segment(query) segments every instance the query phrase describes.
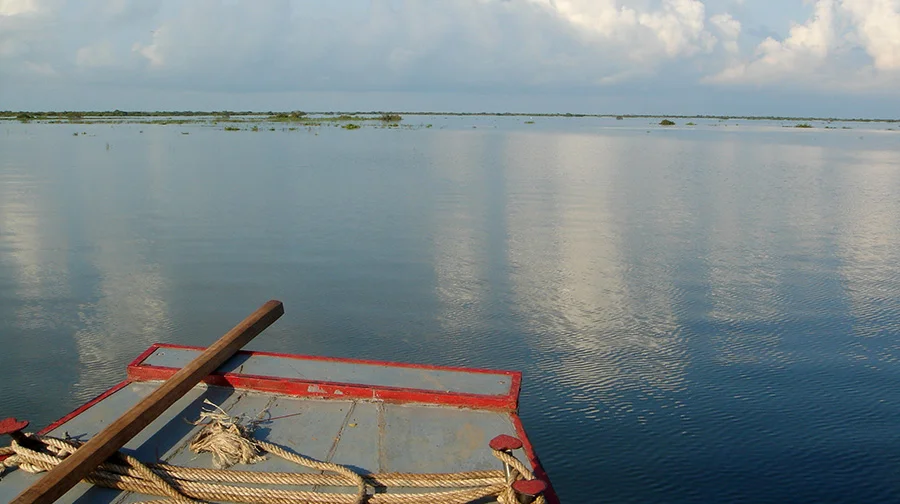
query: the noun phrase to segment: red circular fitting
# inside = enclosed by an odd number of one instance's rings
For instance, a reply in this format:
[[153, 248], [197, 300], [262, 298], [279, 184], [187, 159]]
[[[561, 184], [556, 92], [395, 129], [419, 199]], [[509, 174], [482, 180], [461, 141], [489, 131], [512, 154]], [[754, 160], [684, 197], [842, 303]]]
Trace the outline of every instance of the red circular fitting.
[[517, 493], [532, 497], [535, 497], [543, 493], [547, 488], [547, 484], [542, 480], [536, 479], [534, 480], [517, 480], [512, 485], [513, 490]]
[[509, 451], [521, 448], [523, 445], [522, 441], [515, 437], [503, 434], [495, 437], [489, 442], [490, 448], [500, 451]]
[[0, 420], [0, 435], [12, 434], [13, 433], [18, 432], [25, 428], [29, 425], [29, 421], [20, 421], [15, 418], [10, 417]]

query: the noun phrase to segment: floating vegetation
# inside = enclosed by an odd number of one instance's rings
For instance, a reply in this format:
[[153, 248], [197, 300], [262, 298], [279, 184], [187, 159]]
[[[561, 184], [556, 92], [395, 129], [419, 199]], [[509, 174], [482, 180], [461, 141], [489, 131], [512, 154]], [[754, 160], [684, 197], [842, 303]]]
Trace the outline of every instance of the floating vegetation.
[[622, 116], [616, 116], [616, 120], [624, 120], [624, 117]]
[[535, 121], [526, 121], [523, 123], [528, 124], [535, 124]]
[[[380, 120], [382, 115], [400, 115], [381, 111], [331, 112], [316, 112], [294, 111], [290, 112], [216, 111], [54, 111], [40, 112], [0, 110], [0, 120], [18, 120], [88, 122], [110, 122], [110, 119], [119, 119], [123, 122], [136, 123], [147, 123], [146, 118], [157, 118], [161, 122], [177, 120], [188, 122], [232, 121], [262, 121], [293, 120], [298, 121], [345, 120], [345, 117], [354, 117], [358, 120]], [[469, 112], [414, 111], [402, 113], [406, 115], [451, 116], [529, 117], [581, 117], [614, 118], [621, 121], [626, 118], [717, 119], [722, 121], [734, 119], [790, 122], [797, 121], [811, 122], [816, 121], [841, 122], [874, 122], [899, 123], [900, 119], [874, 118], [837, 118], [790, 116], [744, 116], [698, 115], [602, 114], [512, 112]]]
[[393, 123], [399, 122], [403, 119], [399, 114], [393, 113], [384, 113], [378, 118], [384, 122], [395, 122]]
[[288, 130], [291, 131], [295, 131], [299, 128], [295, 127], [289, 127]]
[[278, 122], [284, 122], [297, 121], [305, 119], [308, 114], [306, 112], [297, 110], [298, 111], [286, 112], [282, 112], [271, 115], [268, 119], [269, 121]]
[[239, 131], [240, 129], [240, 128], [233, 126], [225, 126], [224, 129], [224, 131]]
[[430, 124], [426, 124], [425, 127], [428, 128], [432, 128], [433, 126], [433, 125], [429, 123]]
[[659, 124], [659, 125], [664, 126], [672, 126], [676, 124], [676, 123], [668, 119], [663, 119]]
[[187, 132], [181, 132], [182, 135], [188, 135], [191, 133]]
[[360, 125], [353, 123], [349, 123], [343, 126], [341, 127], [348, 130], [352, 130], [359, 129], [362, 127]]
[[275, 131], [276, 129], [274, 127], [270, 127], [269, 130], [270, 131]]
[[254, 125], [251, 129], [251, 131], [256, 132], [260, 131], [258, 125]]
[[794, 126], [796, 128], [813, 128], [813, 126], [808, 123], [799, 123]]
[[79, 135], [79, 133], [77, 132], [75, 132], [74, 131], [73, 136], [78, 137]]

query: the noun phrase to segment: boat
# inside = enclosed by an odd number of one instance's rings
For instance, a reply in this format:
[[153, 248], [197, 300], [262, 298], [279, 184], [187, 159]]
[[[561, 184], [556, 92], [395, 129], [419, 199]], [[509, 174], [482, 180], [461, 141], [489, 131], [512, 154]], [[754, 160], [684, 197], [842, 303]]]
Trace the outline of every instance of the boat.
[[[214, 349], [158, 343], [152, 345], [126, 366], [125, 380], [32, 435], [21, 432], [26, 423], [10, 419], [0, 421], [0, 432], [14, 437], [9, 449], [0, 449], [0, 502], [30, 502], [101, 503], [150, 501], [161, 496], [172, 502], [291, 502], [342, 503], [489, 502], [558, 504], [558, 500], [517, 413], [522, 374], [517, 371], [480, 369], [240, 350], [232, 351], [208, 372], [200, 372], [199, 379], [154, 415], [146, 415], [114, 448], [112, 438], [99, 439], [129, 420], [129, 412], [154, 399]], [[99, 454], [92, 467], [67, 485], [60, 483], [41, 500], [21, 497], [91, 446], [93, 437], [114, 455]], [[58, 460], [44, 463], [47, 473], [26, 455], [26, 445], [41, 453], [56, 453]], [[213, 449], [201, 449], [212, 439]]]

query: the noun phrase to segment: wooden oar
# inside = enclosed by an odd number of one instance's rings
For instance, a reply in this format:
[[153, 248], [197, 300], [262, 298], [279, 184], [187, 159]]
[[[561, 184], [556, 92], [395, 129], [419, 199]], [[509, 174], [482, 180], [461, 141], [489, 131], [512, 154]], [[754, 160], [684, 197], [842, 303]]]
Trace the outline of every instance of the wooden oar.
[[158, 387], [155, 391], [141, 401], [52, 469], [37, 482], [17, 496], [11, 504], [51, 503], [63, 495], [130, 440], [205, 377], [210, 374], [284, 313], [283, 305], [280, 301], [270, 300], [223, 336], [200, 355]]

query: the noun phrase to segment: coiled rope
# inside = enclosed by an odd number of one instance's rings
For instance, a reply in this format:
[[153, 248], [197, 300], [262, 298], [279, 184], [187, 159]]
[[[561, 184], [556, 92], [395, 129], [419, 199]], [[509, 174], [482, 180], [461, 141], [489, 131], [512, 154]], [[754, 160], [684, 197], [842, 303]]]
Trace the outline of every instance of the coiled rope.
[[[315, 460], [295, 453], [275, 444], [248, 437], [248, 430], [226, 415], [212, 413], [204, 415], [209, 421], [190, 444], [192, 451], [212, 451], [217, 467], [226, 467], [235, 463], [253, 463], [264, 459], [262, 451], [302, 466], [332, 474], [240, 471], [222, 468], [209, 469], [183, 467], [162, 463], [144, 463], [120, 451], [88, 476], [84, 481], [99, 486], [166, 498], [153, 504], [219, 501], [252, 504], [293, 504], [299, 502], [319, 504], [464, 504], [491, 497], [505, 504], [517, 503], [511, 484], [518, 479], [535, 479], [533, 473], [520, 461], [508, 453], [492, 450], [493, 454], [511, 468], [509, 481], [502, 470], [449, 473], [396, 473], [360, 474], [343, 465]], [[41, 441], [45, 447], [39, 451], [24, 447], [13, 441], [10, 447], [0, 448], [0, 456], [8, 456], [0, 464], [0, 477], [9, 468], [17, 467], [28, 472], [37, 473], [49, 470], [78, 449], [82, 443], [75, 440], [29, 434], [29, 438]], [[295, 490], [295, 486], [356, 487], [356, 494], [347, 493]], [[439, 490], [416, 493], [391, 493], [387, 490], [398, 488], [426, 488]], [[534, 503], [545, 504], [544, 496], [538, 496]], [[269, 485], [283, 488], [269, 488], [251, 485]]]

